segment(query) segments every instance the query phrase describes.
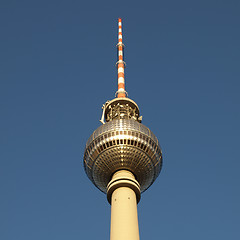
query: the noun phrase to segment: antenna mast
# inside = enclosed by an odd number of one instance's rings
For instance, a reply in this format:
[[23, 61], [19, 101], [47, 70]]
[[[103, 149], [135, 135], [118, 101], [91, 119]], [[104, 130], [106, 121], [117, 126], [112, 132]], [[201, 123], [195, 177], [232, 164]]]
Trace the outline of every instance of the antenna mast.
[[124, 69], [126, 64], [125, 63], [123, 60], [123, 53], [124, 45], [122, 41], [122, 20], [120, 17], [118, 20], [119, 33], [118, 31], [118, 42], [117, 46], [118, 52], [118, 60], [116, 64], [117, 65], [118, 73], [118, 90], [116, 93], [117, 97], [120, 98], [125, 98], [126, 96], [125, 86]]

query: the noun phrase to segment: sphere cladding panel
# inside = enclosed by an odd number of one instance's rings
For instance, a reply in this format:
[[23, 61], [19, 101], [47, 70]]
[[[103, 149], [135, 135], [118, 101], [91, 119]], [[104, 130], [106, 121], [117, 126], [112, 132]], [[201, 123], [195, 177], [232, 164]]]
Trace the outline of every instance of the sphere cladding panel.
[[102, 191], [106, 193], [107, 185], [111, 179], [112, 175], [117, 171], [123, 169], [131, 171], [135, 176], [141, 187], [141, 192], [145, 191], [155, 180], [160, 172], [162, 164], [162, 153], [156, 137], [146, 126], [134, 120], [128, 119], [120, 119], [111, 121], [97, 128], [90, 137], [87, 142], [84, 155], [84, 168], [90, 180]]

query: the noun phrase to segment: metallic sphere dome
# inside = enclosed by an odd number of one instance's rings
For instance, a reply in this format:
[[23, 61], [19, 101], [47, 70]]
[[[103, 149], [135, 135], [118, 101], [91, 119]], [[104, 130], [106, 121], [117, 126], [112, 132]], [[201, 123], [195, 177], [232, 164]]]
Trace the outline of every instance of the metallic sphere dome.
[[90, 180], [102, 191], [106, 193], [107, 191], [107, 185], [116, 171], [121, 170], [128, 170], [134, 174], [140, 185], [141, 192], [145, 191], [155, 180], [158, 176], [161, 170], [162, 164], [162, 152], [156, 137], [146, 126], [133, 119], [115, 119], [102, 125], [96, 129], [87, 141], [84, 156], [84, 165], [85, 171]]

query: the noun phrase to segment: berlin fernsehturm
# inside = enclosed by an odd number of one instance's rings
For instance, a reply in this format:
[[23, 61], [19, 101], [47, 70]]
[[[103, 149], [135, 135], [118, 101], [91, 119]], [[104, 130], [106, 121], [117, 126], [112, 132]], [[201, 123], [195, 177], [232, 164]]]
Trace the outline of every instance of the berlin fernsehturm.
[[139, 240], [139, 233], [137, 209], [137, 205], [141, 197], [141, 193], [148, 189], [156, 179], [161, 171], [162, 163], [162, 152], [157, 138], [147, 127], [143, 125], [138, 106], [134, 101], [127, 97], [127, 93], [125, 89], [125, 79], [124, 74], [125, 64], [123, 56], [124, 45], [122, 39], [122, 20], [118, 19], [118, 42], [117, 46], [118, 52], [118, 60], [116, 64], [118, 71], [118, 90], [113, 100], [107, 102], [103, 105], [103, 109], [101, 121], [102, 125], [96, 129], [87, 141], [84, 156], [84, 166], [86, 174], [95, 186], [107, 195], [107, 199], [111, 206], [111, 221], [110, 240]]

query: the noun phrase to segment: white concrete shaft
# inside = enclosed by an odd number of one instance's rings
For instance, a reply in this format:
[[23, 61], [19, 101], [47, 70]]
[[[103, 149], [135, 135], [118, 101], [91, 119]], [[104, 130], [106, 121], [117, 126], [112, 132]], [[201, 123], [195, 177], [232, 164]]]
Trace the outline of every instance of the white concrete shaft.
[[[123, 184], [119, 184], [121, 185], [113, 191], [111, 198], [111, 225], [110, 240], [139, 240], [138, 214], [137, 213], [137, 200], [136, 195], [134, 191], [131, 187], [125, 186], [120, 186]], [[125, 171], [120, 171], [114, 174], [112, 181], [118, 178], [122, 182], [124, 178], [128, 181], [131, 179], [136, 181], [132, 173]]]

